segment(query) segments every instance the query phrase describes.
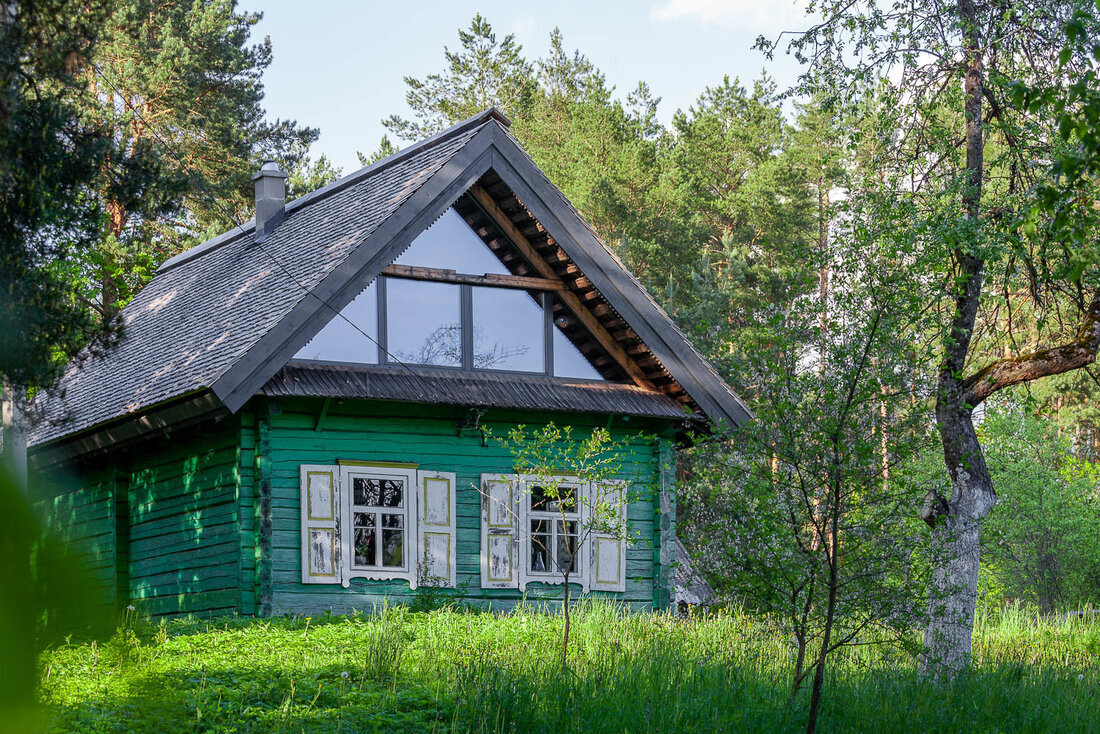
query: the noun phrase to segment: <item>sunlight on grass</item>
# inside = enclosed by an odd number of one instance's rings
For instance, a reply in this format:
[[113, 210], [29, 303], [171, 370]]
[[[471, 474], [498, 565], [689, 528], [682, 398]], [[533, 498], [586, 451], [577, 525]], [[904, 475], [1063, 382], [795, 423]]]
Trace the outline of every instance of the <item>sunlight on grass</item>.
[[[505, 615], [447, 610], [419, 614], [397, 606], [369, 616], [179, 621], [158, 625], [130, 619], [106, 642], [67, 643], [47, 651], [41, 658], [42, 697], [55, 716], [54, 731], [379, 732], [636, 732], [799, 731], [804, 725], [804, 700], [786, 707], [792, 645], [761, 619], [735, 613], [679, 621], [667, 615], [631, 615], [608, 603], [584, 603], [577, 608], [569, 672], [558, 666], [561, 618], [527, 606]], [[1100, 619], [1040, 621], [1018, 609], [982, 617], [975, 635], [975, 673], [951, 687], [934, 690], [916, 676], [914, 658], [881, 648], [856, 648], [838, 659], [828, 686], [821, 731], [1092, 731], [1100, 717]]]

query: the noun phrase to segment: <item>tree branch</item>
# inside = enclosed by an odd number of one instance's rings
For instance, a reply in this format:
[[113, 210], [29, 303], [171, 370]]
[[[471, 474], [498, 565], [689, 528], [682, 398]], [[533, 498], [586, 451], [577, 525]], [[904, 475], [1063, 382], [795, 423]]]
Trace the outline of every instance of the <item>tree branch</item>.
[[1068, 372], [1091, 364], [1096, 360], [1097, 350], [1100, 345], [1100, 288], [1094, 292], [1077, 334], [1072, 341], [1059, 346], [1035, 351], [1029, 354], [997, 360], [973, 375], [964, 379], [961, 385], [965, 403], [973, 408], [997, 391], [1044, 377]]

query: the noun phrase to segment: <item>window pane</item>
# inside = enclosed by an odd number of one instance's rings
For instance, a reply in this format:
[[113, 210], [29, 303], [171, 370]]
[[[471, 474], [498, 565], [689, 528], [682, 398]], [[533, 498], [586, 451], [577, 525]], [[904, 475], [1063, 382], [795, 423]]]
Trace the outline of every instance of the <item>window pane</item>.
[[381, 480], [363, 477], [355, 477], [353, 480], [353, 504], [361, 506], [377, 506], [380, 504], [381, 492]]
[[293, 359], [377, 364], [377, 286], [374, 282], [342, 310], [342, 315], [352, 322], [353, 326], [339, 316], [329, 311], [330, 320], [312, 340], [296, 353]]
[[539, 511], [546, 511], [546, 505], [548, 500], [546, 488], [540, 485], [532, 485], [530, 488], [530, 506], [532, 510]]
[[461, 367], [461, 327], [459, 286], [450, 284], [386, 278], [388, 351], [399, 360], [407, 363], [457, 367]]
[[404, 482], [400, 480], [381, 480], [381, 506], [388, 507], [401, 507], [403, 504]]
[[602, 380], [602, 376], [566, 335], [565, 330], [572, 332], [578, 328], [575, 318], [566, 308], [558, 306], [554, 309], [553, 350], [554, 359], [553, 370], [554, 376]]
[[[556, 556], [557, 568], [559, 572], [575, 572], [577, 569], [577, 536], [574, 534], [566, 534], [561, 532], [561, 528], [559, 523], [557, 537], [557, 549]], [[575, 526], [577, 523], [568, 523], [569, 526]]]
[[576, 487], [571, 485], [560, 485], [555, 489], [533, 484], [530, 488], [530, 506], [533, 511], [558, 513], [559, 512], [573, 513], [577, 512], [576, 495]]
[[551, 570], [549, 566], [549, 557], [551, 545], [550, 520], [542, 519], [533, 519], [530, 525], [531, 550], [530, 565], [530, 572], [546, 572]]
[[509, 274], [508, 270], [477, 234], [473, 232], [458, 213], [452, 208], [427, 230], [417, 237], [410, 246], [395, 262], [404, 265], [429, 267], [453, 270], [460, 273], [480, 275], [488, 273]]
[[354, 528], [354, 564], [357, 566], [373, 566], [376, 564], [377, 530], [374, 528]]
[[540, 294], [530, 294], [525, 291], [499, 288], [473, 287], [472, 291], [473, 303], [474, 368], [537, 372], [544, 372], [543, 311], [539, 303]]
[[402, 567], [404, 563], [404, 553], [403, 549], [404, 539], [404, 515], [382, 514], [382, 560], [381, 565], [385, 567]]

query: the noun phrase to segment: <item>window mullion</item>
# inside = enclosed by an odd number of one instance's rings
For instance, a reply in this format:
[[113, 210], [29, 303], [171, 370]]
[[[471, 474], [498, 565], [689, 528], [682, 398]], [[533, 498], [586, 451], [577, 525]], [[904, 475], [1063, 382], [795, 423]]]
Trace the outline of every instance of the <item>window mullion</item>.
[[378, 347], [378, 364], [384, 364], [388, 362], [387, 309], [386, 284], [388, 279], [379, 275], [378, 280], [377, 296], [378, 300], [377, 307], [377, 317], [378, 321], [377, 325]]
[[374, 518], [375, 532], [376, 533], [374, 550], [375, 556], [372, 562], [372, 566], [377, 570], [381, 567], [382, 528], [381, 521], [381, 512], [374, 510], [372, 514]]
[[468, 285], [460, 285], [460, 305], [461, 313], [460, 317], [461, 333], [461, 353], [462, 370], [469, 372], [473, 371], [474, 365], [473, 326], [473, 309], [472, 286]]
[[544, 316], [544, 371], [547, 376], [553, 376], [554, 357], [553, 352], [553, 331], [554, 327], [553, 318], [553, 307], [554, 301], [552, 292], [544, 292], [541, 298]]

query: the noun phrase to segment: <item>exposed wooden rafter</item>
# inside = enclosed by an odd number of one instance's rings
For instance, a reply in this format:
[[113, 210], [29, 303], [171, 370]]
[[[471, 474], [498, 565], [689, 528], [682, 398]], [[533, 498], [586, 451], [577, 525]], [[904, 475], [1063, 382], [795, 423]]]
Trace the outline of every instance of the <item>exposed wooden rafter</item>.
[[600, 345], [626, 373], [635, 384], [648, 389], [656, 389], [643, 370], [630, 356], [583, 303], [577, 295], [567, 288], [566, 284], [496, 202], [492, 195], [478, 183], [469, 189], [470, 194], [486, 214], [514, 244], [521, 253], [542, 277], [560, 284], [561, 289], [558, 295], [563, 304], [583, 325]]

